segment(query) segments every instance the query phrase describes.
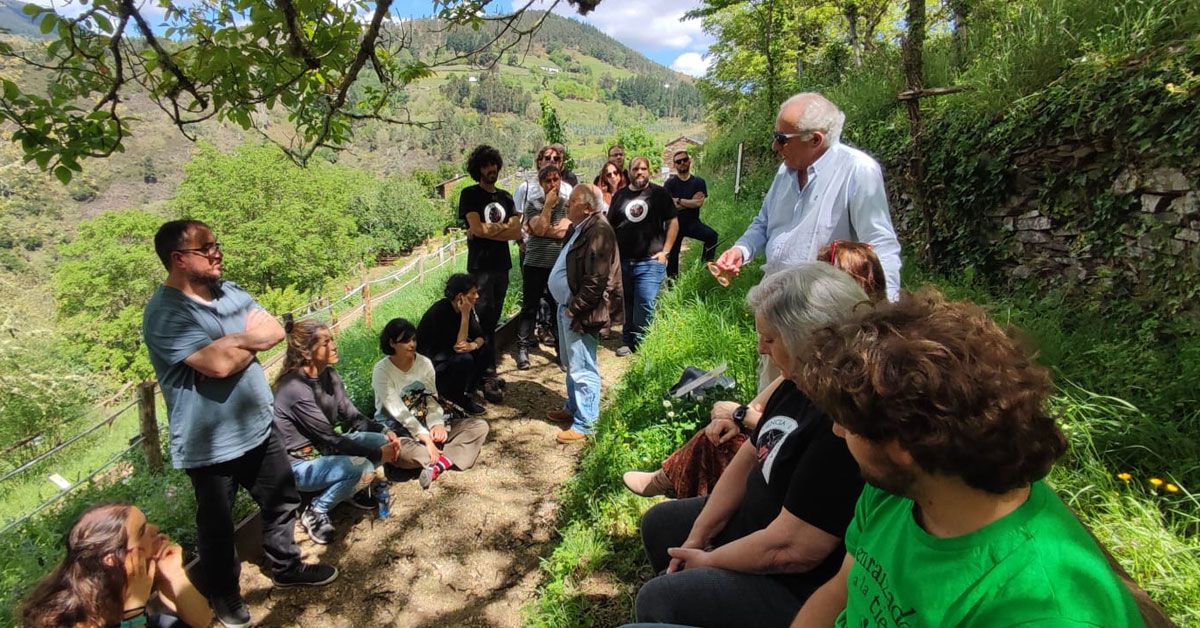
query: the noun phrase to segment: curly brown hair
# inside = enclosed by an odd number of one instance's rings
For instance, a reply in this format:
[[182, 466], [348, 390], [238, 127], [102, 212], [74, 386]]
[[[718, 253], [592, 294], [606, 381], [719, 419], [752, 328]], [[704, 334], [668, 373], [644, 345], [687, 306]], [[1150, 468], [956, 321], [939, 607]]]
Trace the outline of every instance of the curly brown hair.
[[819, 249], [817, 260], [831, 265], [851, 275], [873, 301], [877, 302], [886, 298], [886, 278], [880, 261], [870, 244], [841, 240], [837, 240]]
[[894, 441], [910, 453], [923, 471], [958, 476], [971, 487], [1000, 494], [1024, 486], [1045, 476], [1066, 449], [1066, 440], [1045, 406], [1052, 387], [1048, 370], [1034, 362], [1033, 353], [1014, 331], [1003, 329], [988, 317], [984, 309], [968, 302], [947, 301], [937, 290], [927, 287], [892, 304], [880, 304], [854, 320], [817, 331], [800, 360], [794, 379], [805, 394], [848, 431], [877, 443]]

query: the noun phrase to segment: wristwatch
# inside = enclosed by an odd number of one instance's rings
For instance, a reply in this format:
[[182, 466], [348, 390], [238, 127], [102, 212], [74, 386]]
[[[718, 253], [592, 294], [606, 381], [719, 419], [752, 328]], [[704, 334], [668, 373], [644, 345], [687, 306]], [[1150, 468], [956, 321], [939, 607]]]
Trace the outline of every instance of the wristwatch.
[[749, 405], [741, 404], [732, 413], [732, 419], [739, 429], [744, 430], [746, 429], [745, 420]]

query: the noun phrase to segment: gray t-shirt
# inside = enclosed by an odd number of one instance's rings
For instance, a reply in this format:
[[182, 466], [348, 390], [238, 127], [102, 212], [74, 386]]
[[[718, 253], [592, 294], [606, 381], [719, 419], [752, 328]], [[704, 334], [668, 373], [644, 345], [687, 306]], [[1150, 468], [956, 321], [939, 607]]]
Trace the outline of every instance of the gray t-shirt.
[[224, 336], [244, 331], [246, 318], [253, 309], [263, 309], [249, 294], [232, 282], [223, 282], [213, 292], [213, 301], [206, 305], [171, 287], [161, 285], [148, 302], [143, 315], [143, 336], [167, 406], [170, 433], [169, 444], [173, 465], [177, 468], [196, 468], [232, 460], [264, 442], [272, 428], [273, 397], [261, 365], [256, 358], [244, 371], [219, 379], [205, 377], [184, 362], [186, 358]]

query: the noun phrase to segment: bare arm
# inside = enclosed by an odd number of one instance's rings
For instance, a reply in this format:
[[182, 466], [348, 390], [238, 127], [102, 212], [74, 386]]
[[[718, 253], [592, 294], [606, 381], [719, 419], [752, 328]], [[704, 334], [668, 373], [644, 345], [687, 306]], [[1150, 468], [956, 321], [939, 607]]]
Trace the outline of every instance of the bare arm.
[[285, 335], [284, 330], [274, 318], [263, 309], [251, 311], [247, 317], [245, 331], [223, 337], [185, 358], [185, 363], [207, 377], [218, 378], [228, 377], [245, 369], [253, 360], [258, 352], [268, 349], [282, 341]]
[[[532, 235], [545, 238], [558, 239], [564, 238], [571, 225], [570, 221], [565, 218], [560, 219], [557, 223], [551, 225], [550, 220], [558, 201], [551, 203], [548, 194], [548, 199], [541, 212], [537, 215], [530, 218], [527, 223], [528, 232]], [[557, 194], [552, 195], [557, 199]]]
[[[707, 554], [701, 564], [744, 573], [765, 574], [800, 573], [808, 572], [820, 565], [837, 547], [840, 539], [800, 519], [784, 508], [771, 524], [765, 528], [717, 548]], [[689, 560], [689, 566], [695, 566], [693, 560]]]
[[677, 206], [681, 208], [694, 209], [700, 209], [703, 205], [706, 199], [704, 192], [698, 192], [690, 199], [682, 199], [684, 198], [677, 199]]
[[476, 212], [465, 214], [470, 236], [501, 241], [515, 240], [520, 238], [520, 216], [514, 216], [503, 223], [484, 223]]
[[668, 224], [668, 228], [664, 245], [663, 253], [668, 253], [673, 250], [676, 243], [679, 231], [679, 223], [678, 218], [672, 218]]
[[841, 568], [837, 574], [814, 592], [805, 603], [791, 624], [791, 628], [802, 628], [834, 626], [838, 616], [845, 610], [847, 603], [848, 573], [855, 563], [853, 556], [847, 553]]

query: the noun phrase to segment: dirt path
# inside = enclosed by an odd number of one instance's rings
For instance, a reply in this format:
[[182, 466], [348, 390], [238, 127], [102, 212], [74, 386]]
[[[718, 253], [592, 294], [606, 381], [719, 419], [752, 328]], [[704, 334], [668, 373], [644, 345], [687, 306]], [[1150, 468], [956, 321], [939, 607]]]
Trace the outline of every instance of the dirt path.
[[[255, 565], [245, 565], [240, 585], [258, 626], [352, 627], [373, 625], [446, 627], [455, 626], [522, 626], [521, 608], [531, 599], [539, 582], [539, 560], [549, 552], [557, 509], [556, 488], [574, 474], [579, 447], [558, 445], [553, 438], [560, 427], [544, 419], [545, 412], [562, 406], [565, 390], [563, 373], [551, 362], [552, 354], [538, 351], [532, 355], [533, 369], [518, 372], [510, 354], [503, 355], [499, 373], [508, 381], [505, 404], [489, 406], [490, 435], [476, 466], [467, 472], [454, 471], [438, 479], [429, 491], [422, 491], [415, 480], [392, 484], [392, 516], [383, 520], [344, 505], [333, 512], [338, 537], [328, 546], [315, 545], [298, 526], [296, 536], [306, 561], [318, 557], [341, 569], [337, 582], [319, 589], [277, 590]], [[599, 358], [605, 387], [615, 383], [628, 362], [612, 354], [619, 340], [603, 340]]]

